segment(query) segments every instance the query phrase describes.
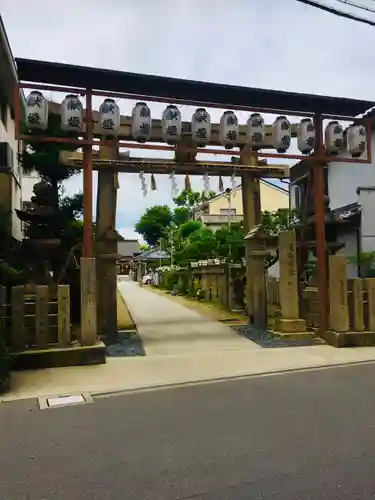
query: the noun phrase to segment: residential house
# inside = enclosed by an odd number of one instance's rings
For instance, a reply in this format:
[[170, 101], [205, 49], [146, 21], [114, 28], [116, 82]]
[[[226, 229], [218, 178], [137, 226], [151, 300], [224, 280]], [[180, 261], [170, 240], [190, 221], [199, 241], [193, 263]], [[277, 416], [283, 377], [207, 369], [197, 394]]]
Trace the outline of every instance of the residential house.
[[[12, 236], [17, 239], [22, 239], [22, 225], [13, 209], [21, 209], [22, 175], [18, 162], [18, 153], [20, 152], [21, 144], [15, 140], [15, 125], [13, 103], [14, 95], [14, 87], [17, 80], [17, 70], [3, 22], [0, 15], [0, 203], [5, 210], [11, 212], [11, 228]], [[20, 96], [21, 104], [25, 103], [22, 91]]]
[[[355, 277], [359, 275], [361, 268], [354, 262], [362, 252], [375, 251], [375, 161], [374, 155], [372, 164], [362, 164], [339, 162], [333, 162], [325, 167], [324, 177], [326, 202], [326, 220], [327, 228], [326, 233], [329, 240], [329, 246], [334, 253], [347, 255], [354, 258], [348, 266], [348, 277]], [[290, 169], [291, 195], [291, 204], [298, 210], [303, 210], [307, 203], [307, 211], [311, 217], [315, 217], [314, 199], [307, 200], [308, 163], [301, 161]], [[375, 135], [373, 132], [371, 146], [373, 156], [375, 151]], [[341, 158], [349, 157], [348, 153], [342, 153]]]
[[[206, 226], [215, 231], [223, 226], [227, 226], [231, 223], [241, 223], [243, 219], [242, 188], [240, 185], [229, 193], [221, 193], [203, 204], [194, 211], [194, 218], [200, 221]], [[275, 211], [281, 208], [289, 208], [289, 191], [266, 180], [260, 180], [260, 187], [261, 207], [262, 211]]]
[[126, 240], [119, 235], [122, 239], [118, 241], [118, 248], [117, 271], [118, 275], [128, 275], [130, 272], [130, 264], [135, 257], [141, 253], [141, 251], [139, 243], [137, 239]]

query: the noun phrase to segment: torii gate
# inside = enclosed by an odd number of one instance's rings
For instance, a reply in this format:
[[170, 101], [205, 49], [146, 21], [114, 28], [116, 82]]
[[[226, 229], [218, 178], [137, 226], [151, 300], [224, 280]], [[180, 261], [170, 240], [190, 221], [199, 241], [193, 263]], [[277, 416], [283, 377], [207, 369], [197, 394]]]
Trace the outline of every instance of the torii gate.
[[[95, 277], [96, 263], [93, 257], [92, 230], [92, 188], [93, 146], [112, 149], [101, 150], [102, 158], [99, 171], [100, 183], [99, 189], [111, 186], [113, 200], [115, 200], [116, 174], [103, 166], [112, 164], [117, 171], [136, 171], [140, 164], [133, 159], [121, 163], [117, 158], [117, 147], [175, 151], [178, 162], [164, 162], [155, 168], [155, 161], [149, 167], [153, 173], [162, 173], [173, 167], [177, 173], [201, 173], [206, 172], [210, 175], [231, 175], [234, 164], [195, 162], [195, 154], [200, 153], [228, 155], [228, 151], [221, 149], [194, 148], [188, 138], [190, 124], [184, 124], [183, 135], [187, 134], [187, 140], [177, 147], [152, 143], [161, 141], [160, 122], [153, 122], [151, 140], [147, 145], [132, 142], [129, 123], [125, 119], [117, 141], [104, 140], [95, 125], [92, 107], [92, 97], [97, 96], [159, 102], [171, 101], [178, 105], [189, 105], [298, 116], [310, 116], [315, 120], [316, 141], [314, 154], [310, 156], [252, 151], [246, 143], [246, 134], [240, 130], [237, 148], [230, 151], [231, 156], [240, 156], [240, 165], [236, 165], [236, 173], [242, 177], [244, 227], [246, 232], [260, 221], [259, 178], [266, 176], [268, 167], [259, 162], [259, 158], [279, 158], [309, 161], [314, 174], [314, 192], [316, 212], [317, 258], [321, 311], [321, 331], [327, 328], [327, 274], [324, 213], [324, 186], [323, 167], [330, 161], [371, 163], [370, 126], [367, 127], [367, 153], [365, 159], [333, 158], [326, 156], [322, 135], [323, 119], [330, 118], [352, 121], [354, 117], [375, 106], [374, 102], [224, 85], [129, 73], [23, 59], [16, 59], [20, 82], [15, 88], [15, 103], [16, 139], [74, 143], [71, 139], [20, 134], [21, 116], [19, 98], [20, 87], [26, 88], [73, 93], [84, 96], [86, 100], [86, 126], [84, 137], [76, 140], [76, 144], [83, 147], [84, 195], [84, 249], [81, 264], [82, 295], [82, 336], [90, 342], [97, 336], [96, 309], [96, 281]], [[249, 311], [252, 316], [251, 270], [252, 263], [247, 254], [247, 271], [249, 291]], [[218, 146], [218, 126], [214, 124], [210, 145]], [[262, 149], [271, 146], [271, 132], [268, 128]], [[113, 206], [107, 214], [109, 223], [113, 225]], [[108, 306], [114, 313], [113, 292], [111, 302]], [[116, 157], [114, 160], [107, 160], [108, 156]], [[282, 176], [287, 176], [284, 167]], [[103, 210], [100, 202], [99, 213]], [[142, 168], [147, 172], [143, 161]]]

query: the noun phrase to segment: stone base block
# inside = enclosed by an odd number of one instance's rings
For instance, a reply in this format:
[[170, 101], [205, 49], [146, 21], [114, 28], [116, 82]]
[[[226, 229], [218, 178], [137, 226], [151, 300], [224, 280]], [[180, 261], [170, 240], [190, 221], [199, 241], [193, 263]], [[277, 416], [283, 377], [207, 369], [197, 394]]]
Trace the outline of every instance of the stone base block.
[[306, 332], [306, 321], [303, 319], [293, 319], [277, 318], [275, 321], [275, 330], [281, 333], [302, 333]]
[[79, 346], [74, 345], [70, 347], [64, 348], [37, 349], [32, 349], [12, 355], [14, 359], [13, 370], [21, 370], [47, 368], [88, 365], [101, 364], [106, 364], [106, 347], [101, 341], [92, 346]]
[[360, 347], [375, 346], [375, 331], [353, 332], [347, 332], [341, 333], [330, 330], [325, 332], [324, 337], [326, 343], [330, 345], [338, 348], [343, 347]]

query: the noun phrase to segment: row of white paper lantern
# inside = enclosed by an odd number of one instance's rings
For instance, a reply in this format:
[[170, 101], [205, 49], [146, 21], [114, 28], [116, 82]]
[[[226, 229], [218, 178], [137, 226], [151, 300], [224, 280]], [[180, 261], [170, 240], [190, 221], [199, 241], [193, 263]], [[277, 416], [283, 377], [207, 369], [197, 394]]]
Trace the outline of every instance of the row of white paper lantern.
[[[32, 91], [26, 100], [27, 112], [27, 125], [29, 129], [47, 130], [48, 122], [48, 102], [41, 92]], [[81, 132], [83, 123], [83, 105], [76, 95], [71, 94], [66, 96], [61, 105], [61, 129], [68, 132]], [[152, 125], [150, 108], [144, 102], [139, 102], [134, 107], [132, 113], [132, 137], [142, 144], [151, 138]], [[162, 137], [167, 143], [172, 144], [178, 143], [182, 135], [182, 119], [180, 111], [175, 105], [169, 105], [163, 112], [161, 121]], [[120, 108], [113, 99], [106, 98], [99, 108], [100, 126], [104, 135], [113, 136], [118, 134], [120, 127]], [[198, 108], [193, 114], [191, 122], [191, 133], [192, 139], [200, 148], [209, 144], [211, 137], [211, 121], [209, 113], [203, 108]], [[237, 116], [231, 111], [225, 111], [220, 119], [219, 138], [220, 142], [226, 149], [230, 149], [238, 144], [239, 134], [239, 125]], [[291, 145], [292, 129], [290, 122], [285, 116], [278, 116], [272, 125], [272, 145], [280, 153], [285, 153]], [[330, 121], [325, 130], [325, 147], [328, 154], [333, 155], [341, 153], [345, 148], [345, 133], [343, 127], [336, 121]], [[362, 156], [366, 148], [366, 134], [364, 126], [360, 124], [351, 124], [346, 131], [346, 142], [349, 153], [354, 157]], [[258, 113], [252, 113], [247, 122], [247, 143], [254, 149], [261, 149], [265, 139], [265, 125], [263, 117]], [[315, 145], [315, 130], [314, 123], [310, 118], [305, 118], [297, 125], [297, 147], [304, 154], [310, 154]]]

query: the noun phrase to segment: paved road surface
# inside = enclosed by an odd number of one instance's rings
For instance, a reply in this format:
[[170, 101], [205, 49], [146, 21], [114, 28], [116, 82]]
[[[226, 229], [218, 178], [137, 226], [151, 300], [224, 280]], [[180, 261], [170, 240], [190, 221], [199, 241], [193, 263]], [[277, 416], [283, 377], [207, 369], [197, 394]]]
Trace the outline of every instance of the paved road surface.
[[108, 397], [83, 406], [38, 410], [34, 401], [0, 404], [0, 499], [5, 500], [72, 500], [91, 499], [161, 500], [184, 499], [217, 500], [318, 500], [373, 500], [375, 489], [375, 364], [249, 379], [240, 381]]
[[150, 291], [145, 287], [140, 287], [137, 283], [129, 281], [119, 282], [119, 289], [125, 299], [144, 344], [147, 355], [182, 354], [207, 351], [240, 350], [259, 349], [256, 344], [240, 336], [227, 326], [204, 318], [197, 313], [168, 298]]

